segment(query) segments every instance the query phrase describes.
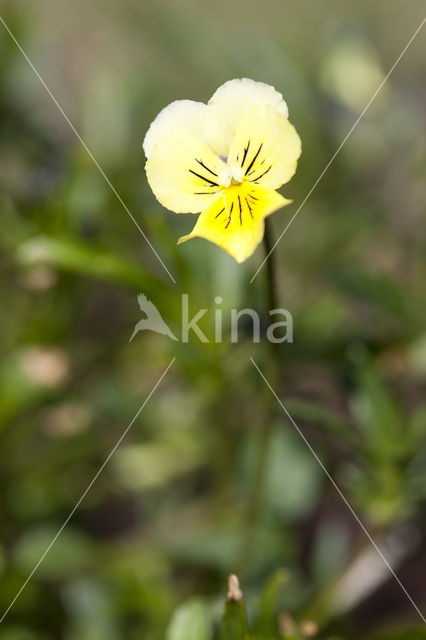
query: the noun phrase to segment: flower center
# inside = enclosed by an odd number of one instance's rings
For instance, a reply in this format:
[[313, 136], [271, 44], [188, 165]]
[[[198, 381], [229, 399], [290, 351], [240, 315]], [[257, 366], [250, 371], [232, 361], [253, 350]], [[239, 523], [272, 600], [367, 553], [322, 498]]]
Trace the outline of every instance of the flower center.
[[227, 164], [226, 168], [219, 174], [218, 179], [220, 185], [226, 188], [232, 185], [234, 186], [239, 185], [243, 182], [244, 176], [243, 170], [240, 166], [235, 164], [231, 165]]
[[238, 182], [233, 179], [230, 186], [223, 188], [222, 193], [223, 207], [216, 217], [219, 216], [218, 225], [224, 224], [224, 230], [229, 230], [234, 231], [246, 226], [250, 226], [256, 218], [256, 209], [259, 199], [256, 194], [255, 187], [251, 186], [245, 179], [243, 182]]

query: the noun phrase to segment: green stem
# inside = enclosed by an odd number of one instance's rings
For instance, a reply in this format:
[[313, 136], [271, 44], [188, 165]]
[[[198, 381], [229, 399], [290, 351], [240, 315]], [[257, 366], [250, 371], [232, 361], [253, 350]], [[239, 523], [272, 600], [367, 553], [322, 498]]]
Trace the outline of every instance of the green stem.
[[[273, 397], [270, 392], [266, 389], [263, 405], [264, 413], [262, 420], [251, 494], [248, 501], [245, 517], [245, 529], [243, 533], [243, 542], [240, 556], [239, 571], [244, 575], [249, 567], [249, 561], [252, 554], [256, 529], [260, 518], [268, 463], [268, 457], [272, 432], [272, 423], [274, 411]], [[265, 302], [267, 318], [269, 315], [269, 310], [277, 308], [277, 298], [276, 275], [274, 256], [272, 253], [266, 262], [267, 292]], [[278, 354], [276, 349], [277, 345], [269, 342], [267, 352], [266, 376], [274, 389], [276, 384], [278, 369]], [[265, 256], [269, 255], [272, 245], [271, 233], [268, 219], [265, 225], [264, 244]]]
[[[265, 257], [269, 256], [266, 262], [268, 294], [268, 303], [269, 307], [268, 311], [277, 307], [277, 293], [276, 274], [275, 255], [272, 251], [273, 244], [270, 226], [270, 220], [265, 220], [265, 231], [263, 240], [265, 252]], [[276, 350], [273, 350], [275, 355]]]

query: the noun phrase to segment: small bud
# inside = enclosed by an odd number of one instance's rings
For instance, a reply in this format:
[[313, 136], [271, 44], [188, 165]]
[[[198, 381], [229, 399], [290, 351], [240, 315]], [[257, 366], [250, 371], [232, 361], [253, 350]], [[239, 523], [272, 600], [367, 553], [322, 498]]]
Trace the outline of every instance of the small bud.
[[238, 602], [242, 600], [243, 596], [242, 592], [240, 588], [238, 577], [234, 574], [230, 574], [228, 580], [228, 597], [227, 595], [229, 601]]
[[310, 620], [305, 620], [300, 623], [299, 628], [301, 633], [307, 638], [311, 638], [317, 634], [318, 630], [318, 626], [314, 621]]
[[281, 614], [279, 618], [279, 626], [281, 634], [285, 636], [291, 636], [295, 635], [296, 631], [296, 625], [294, 619], [288, 614]]
[[34, 384], [50, 389], [53, 389], [62, 385], [67, 381], [70, 371], [70, 362], [68, 356], [63, 350], [52, 347], [38, 346], [28, 346], [20, 355], [20, 367], [26, 378]]

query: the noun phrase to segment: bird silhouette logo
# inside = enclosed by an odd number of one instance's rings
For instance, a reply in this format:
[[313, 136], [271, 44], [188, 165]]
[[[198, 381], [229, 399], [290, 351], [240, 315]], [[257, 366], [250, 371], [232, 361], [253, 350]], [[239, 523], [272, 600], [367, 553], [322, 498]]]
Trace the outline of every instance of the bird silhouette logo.
[[138, 332], [148, 330], [165, 335], [166, 335], [173, 340], [178, 341], [178, 339], [172, 332], [163, 319], [160, 313], [153, 303], [143, 294], [138, 294], [138, 303], [141, 311], [146, 314], [147, 317], [142, 319], [136, 324], [132, 335], [128, 343], [130, 343]]

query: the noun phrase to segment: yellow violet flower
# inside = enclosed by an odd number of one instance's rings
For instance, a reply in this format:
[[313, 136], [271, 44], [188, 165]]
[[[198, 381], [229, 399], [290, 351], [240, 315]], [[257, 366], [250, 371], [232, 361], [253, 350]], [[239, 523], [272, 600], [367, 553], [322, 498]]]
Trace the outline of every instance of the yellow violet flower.
[[275, 191], [293, 177], [301, 150], [300, 138], [288, 119], [288, 109], [283, 97], [272, 86], [246, 78], [229, 81], [219, 88], [207, 104], [188, 100], [175, 101], [162, 110], [152, 123], [145, 137], [143, 145], [147, 159], [146, 170], [148, 181], [156, 197], [163, 206], [177, 213], [201, 213], [191, 233], [179, 239], [180, 243], [197, 236], [218, 244], [240, 263], [251, 255], [264, 236], [264, 218], [291, 202]]

